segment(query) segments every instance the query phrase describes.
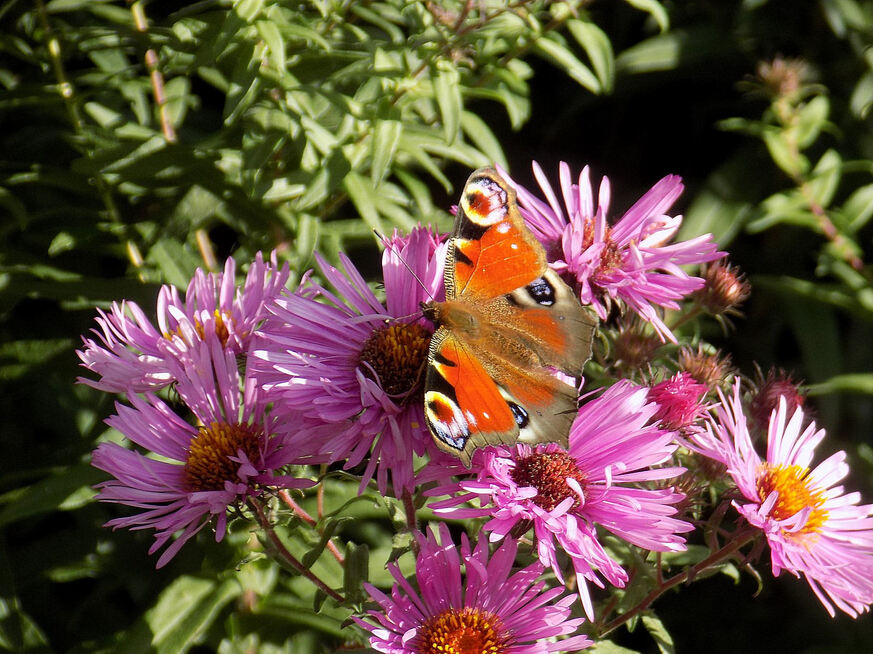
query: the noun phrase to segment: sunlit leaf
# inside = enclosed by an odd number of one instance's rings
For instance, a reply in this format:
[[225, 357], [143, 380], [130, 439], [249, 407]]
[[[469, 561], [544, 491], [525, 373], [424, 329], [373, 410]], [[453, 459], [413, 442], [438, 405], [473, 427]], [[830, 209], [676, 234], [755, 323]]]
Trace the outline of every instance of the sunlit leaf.
[[580, 85], [593, 93], [599, 93], [603, 92], [600, 82], [595, 74], [584, 64], [564, 45], [546, 36], [534, 42], [534, 51], [559, 67]]

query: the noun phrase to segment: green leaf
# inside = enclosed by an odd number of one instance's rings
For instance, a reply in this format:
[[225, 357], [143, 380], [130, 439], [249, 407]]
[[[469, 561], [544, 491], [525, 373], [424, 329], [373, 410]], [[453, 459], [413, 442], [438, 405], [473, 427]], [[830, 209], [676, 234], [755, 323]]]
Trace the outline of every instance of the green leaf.
[[372, 24], [380, 28], [387, 34], [394, 45], [400, 45], [405, 41], [405, 36], [401, 30], [383, 17], [377, 12], [370, 9], [359, 3], [353, 3], [350, 8], [352, 13]]
[[434, 206], [429, 189], [425, 183], [417, 176], [406, 169], [398, 169], [395, 174], [407, 191], [412, 197], [412, 202], [416, 209], [418, 218], [423, 222], [435, 222], [434, 214], [437, 214], [437, 210]]
[[797, 178], [806, 173], [809, 168], [809, 163], [805, 156], [799, 153], [785, 131], [775, 129], [769, 129], [763, 132], [762, 137], [774, 162], [792, 178]]
[[866, 119], [873, 104], [873, 71], [866, 71], [858, 81], [851, 95], [849, 103], [851, 110], [855, 117], [862, 120]]
[[[225, 606], [240, 594], [242, 590], [236, 580], [230, 579], [220, 582], [188, 576], [182, 576], [174, 581], [161, 595], [156, 605], [145, 614], [145, 621], [153, 635], [151, 642], [157, 652], [169, 654], [186, 651], [190, 647], [207, 631], [221, 610]], [[129, 651], [121, 647], [120, 651]]]
[[308, 551], [302, 557], [301, 562], [305, 568], [310, 568], [321, 555], [328, 543], [335, 533], [338, 528], [344, 523], [352, 519], [348, 517], [340, 516], [323, 519], [319, 523], [320, 530], [318, 542]]
[[818, 221], [809, 209], [808, 202], [796, 188], [788, 191], [775, 194], [764, 200], [760, 205], [763, 215], [750, 220], [747, 224], [746, 228], [749, 233], [757, 233], [783, 222], [800, 226], [810, 229], [817, 229]]
[[372, 147], [371, 182], [374, 187], [378, 187], [388, 172], [393, 163], [394, 157], [397, 150], [402, 132], [402, 123], [397, 120], [376, 120], [373, 132]]
[[166, 104], [167, 119], [173, 127], [178, 128], [184, 121], [189, 104], [193, 99], [190, 94], [190, 81], [187, 77], [181, 76], [170, 78], [165, 84]]
[[665, 32], [670, 28], [669, 15], [666, 9], [656, 0], [625, 0], [625, 2], [633, 7], [649, 14], [656, 22], [661, 32]]
[[460, 118], [463, 105], [460, 89], [460, 77], [457, 67], [446, 65], [439, 65], [433, 76], [433, 91], [442, 118], [444, 137], [447, 144], [454, 143], [458, 135], [460, 124]]
[[713, 62], [734, 54], [734, 45], [724, 39], [724, 34], [714, 25], [699, 24], [686, 28], [673, 30], [653, 36], [621, 52], [616, 58], [616, 70], [621, 74], [635, 74], [674, 70], [678, 68], [690, 69], [696, 67], [712, 66]]
[[486, 122], [473, 112], [465, 110], [461, 115], [461, 126], [468, 139], [493, 163], [497, 163], [505, 168], [508, 166], [504, 153], [499, 141]]
[[845, 392], [873, 395], [873, 374], [869, 373], [856, 373], [852, 374], [846, 374], [836, 375], [822, 382], [808, 385], [806, 386], [806, 390], [809, 395], [826, 395], [834, 393]]
[[843, 309], [873, 323], [873, 308], [869, 308], [860, 304], [855, 294], [848, 292], [841, 288], [830, 287], [805, 280], [786, 276], [775, 276], [759, 275], [751, 278], [752, 287], [758, 289], [771, 289], [774, 293], [781, 294], [790, 293], [800, 297]]
[[197, 267], [198, 262], [182, 244], [172, 239], [161, 239], [151, 247], [147, 256], [147, 260], [158, 268], [161, 272], [163, 280], [179, 288], [186, 288], [194, 271]]
[[4, 651], [25, 653], [33, 651], [46, 652], [50, 651], [48, 639], [37, 623], [23, 610], [21, 603], [15, 592], [15, 584], [14, 575], [4, 541], [0, 538], [0, 650]]
[[241, 18], [247, 22], [253, 22], [263, 10], [265, 4], [265, 0], [237, 0], [234, 4], [234, 10]]
[[727, 198], [722, 195], [717, 180], [708, 180], [707, 184], [694, 199], [684, 216], [681, 227], [676, 237], [677, 242], [708, 233], [713, 234], [713, 239], [722, 248], [727, 247], [740, 232], [751, 211], [751, 203]]
[[259, 34], [265, 41], [270, 60], [274, 69], [280, 73], [284, 73], [286, 68], [285, 45], [283, 36], [278, 25], [274, 21], [262, 20], [258, 20], [255, 24]]
[[616, 68], [621, 73], [630, 75], [660, 71], [667, 71], [676, 69], [679, 65], [680, 57], [685, 36], [682, 32], [674, 31], [651, 37], [621, 52], [616, 59]]
[[593, 93], [598, 94], [603, 92], [600, 82], [595, 74], [584, 64], [564, 45], [554, 40], [551, 34], [535, 40], [533, 47], [533, 51], [556, 65], [580, 85]]
[[826, 126], [830, 108], [829, 101], [826, 96], [820, 95], [813, 98], [801, 108], [797, 115], [796, 122], [794, 126], [798, 148], [802, 150], [814, 143], [822, 129]]
[[856, 189], [842, 206], [842, 210], [849, 225], [849, 229], [853, 232], [860, 230], [863, 226], [867, 224], [873, 214], [873, 184], [869, 184]]
[[642, 617], [642, 622], [646, 629], [656, 642], [659, 650], [662, 654], [675, 654], [675, 646], [672, 638], [662, 621], [651, 613]]
[[115, 160], [104, 168], [102, 172], [109, 173], [123, 171], [129, 168], [138, 162], [164, 150], [168, 144], [163, 135], [156, 134], [130, 152], [130, 153]]
[[811, 174], [811, 178], [807, 185], [812, 196], [821, 208], [825, 208], [829, 206], [840, 183], [842, 172], [842, 160], [840, 156], [835, 150], [829, 149], [822, 155]]
[[[244, 42], [239, 44], [234, 56], [234, 67], [228, 79], [228, 86], [223, 111], [224, 122], [227, 127], [234, 125], [257, 100], [260, 87], [259, 66], [259, 57], [254, 44]], [[267, 46], [261, 45], [258, 49], [263, 50]]]
[[349, 172], [344, 181], [344, 187], [354, 205], [361, 217], [371, 229], [381, 234], [386, 233], [377, 208], [379, 201], [379, 194], [367, 179], [354, 172]]
[[365, 545], [358, 545], [349, 541], [346, 545], [343, 584], [343, 594], [347, 601], [354, 603], [366, 601], [367, 595], [363, 588], [363, 583], [368, 582], [369, 554], [369, 548]]
[[0, 512], [0, 527], [28, 517], [60, 510], [72, 510], [80, 507], [89, 502], [95, 494], [91, 486], [107, 478], [104, 473], [87, 464], [78, 464], [61, 470], [29, 486], [11, 491], [0, 497], [0, 503], [7, 504]]
[[300, 214], [297, 224], [296, 238], [294, 242], [294, 246], [298, 256], [298, 260], [304, 262], [309, 260], [312, 256], [318, 242], [321, 223], [318, 219], [310, 214]]
[[57, 256], [62, 253], [74, 250], [76, 247], [76, 240], [73, 235], [65, 231], [61, 231], [54, 237], [49, 245], [47, 253], [52, 257]]
[[588, 651], [592, 654], [640, 654], [640, 651], [627, 648], [616, 644], [608, 640], [597, 640], [594, 646]]
[[273, 593], [265, 599], [264, 604], [259, 611], [259, 616], [279, 618], [291, 625], [309, 629], [336, 638], [343, 639], [348, 636], [348, 628], [343, 628], [340, 623], [343, 618], [339, 618], [330, 611], [330, 605], [327, 601], [321, 606], [319, 611], [315, 612], [308, 604], [287, 594]]
[[586, 52], [599, 82], [599, 86], [602, 93], [610, 93], [613, 89], [615, 73], [615, 60], [611, 42], [608, 36], [598, 26], [591, 22], [575, 19], [567, 20], [566, 25], [570, 32]]

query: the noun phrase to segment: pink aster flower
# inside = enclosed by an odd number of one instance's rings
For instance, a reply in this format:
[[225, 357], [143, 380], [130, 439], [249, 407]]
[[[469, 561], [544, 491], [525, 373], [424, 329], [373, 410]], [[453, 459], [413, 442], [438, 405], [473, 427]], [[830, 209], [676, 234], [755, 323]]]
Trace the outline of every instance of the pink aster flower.
[[223, 273], [205, 273], [199, 268], [190, 282], [184, 302], [175, 287], [164, 285], [159, 291], [157, 303], [157, 329], [135, 302], [114, 303], [108, 314], [100, 310], [97, 320], [100, 330], [93, 330], [100, 341], [83, 337], [85, 347], [77, 353], [84, 367], [99, 375], [99, 381], [79, 377], [80, 382], [108, 392], [116, 392], [157, 390], [173, 382], [167, 361], [167, 341], [176, 340], [175, 351], [181, 351], [203, 341], [207, 334], [217, 335], [225, 349], [236, 354], [245, 353], [255, 328], [264, 316], [264, 306], [281, 293], [290, 275], [287, 264], [279, 270], [274, 252], [268, 265], [259, 252], [250, 267], [243, 288], [235, 286], [236, 262], [228, 257]]
[[[570, 604], [576, 599], [571, 595], [561, 597], [563, 588], [545, 589], [545, 583], [537, 580], [543, 569], [538, 563], [512, 573], [517, 549], [517, 542], [508, 538], [489, 559], [487, 543], [482, 539], [471, 552], [466, 534], [462, 534], [460, 557], [446, 525], [441, 522], [439, 543], [433, 530], [426, 536], [415, 534], [420, 548], [416, 561], [417, 590], [401, 573], [396, 563], [387, 566], [396, 581], [390, 597], [369, 584], [364, 587], [382, 609], [368, 611], [369, 621], [354, 617], [359, 625], [371, 632], [370, 646], [386, 654], [419, 654], [423, 652], [489, 652], [495, 654], [546, 654], [552, 652], [578, 651], [593, 644], [585, 635], [559, 640], [555, 637], [574, 633], [584, 620], [579, 618], [570, 619]], [[466, 579], [462, 580], [462, 563], [466, 571]]]
[[517, 192], [522, 215], [545, 247], [552, 267], [575, 282], [582, 303], [592, 305], [602, 320], [607, 318], [612, 300], [619, 300], [652, 324], [662, 338], [675, 342], [675, 338], [654, 307], [679, 309], [677, 301], [703, 286], [705, 280], [688, 275], [680, 266], [699, 264], [724, 257], [708, 234], [686, 241], [668, 244], [682, 224], [681, 216], [672, 217], [665, 214], [683, 191], [682, 179], [673, 175], [663, 178], [628, 210], [619, 220], [611, 224], [607, 218], [611, 196], [609, 180], [605, 176], [600, 185], [596, 204], [588, 166], [583, 169], [576, 184], [572, 181], [569, 166], [562, 162], [560, 166], [560, 188], [563, 206], [539, 165], [534, 161], [533, 170], [547, 203], [507, 177]]
[[433, 327], [423, 318], [420, 303], [434, 298], [441, 287], [445, 248], [431, 230], [418, 227], [406, 239], [396, 235], [387, 242], [383, 262], [385, 305], [378, 299], [349, 260], [340, 254], [342, 272], [318, 258], [323, 276], [337, 293], [308, 279], [297, 292], [280, 298], [271, 309], [272, 315], [260, 331], [262, 343], [255, 351], [257, 381], [268, 391], [278, 413], [306, 414], [312, 423], [334, 427], [320, 439], [320, 448], [312, 454], [330, 462], [345, 461], [345, 469], [353, 468], [367, 458], [361, 488], [376, 474], [380, 491], [385, 494], [390, 470], [395, 494], [413, 488], [413, 454], [422, 455], [431, 442], [424, 418], [419, 385]]
[[312, 481], [276, 475], [276, 470], [289, 463], [294, 453], [275, 432], [273, 419], [267, 416], [252, 379], [246, 378], [242, 394], [236, 357], [212, 334], [188, 348], [184, 360], [166, 359], [167, 370], [176, 381], [175, 390], [196, 420], [194, 425], [181, 418], [163, 401], [150, 392], [142, 396], [129, 393], [130, 406], [116, 403], [117, 414], [105, 421], [149, 454], [128, 449], [117, 443], [101, 443], [92, 455], [92, 465], [112, 475], [113, 479], [99, 484], [98, 500], [129, 505], [142, 511], [134, 515], [110, 520], [106, 526], [156, 530], [155, 542], [148, 553], [153, 553], [177, 536], [158, 559], [157, 568], [165, 565], [191, 537], [214, 520], [217, 541], [222, 540], [226, 530], [227, 510], [270, 488], [301, 488], [313, 485]]
[[658, 404], [657, 418], [665, 428], [676, 431], [689, 429], [699, 420], [706, 415], [707, 406], [702, 400], [708, 390], [707, 386], [696, 381], [690, 373], [683, 371], [677, 373], [671, 378], [654, 385], [648, 392], [648, 398]]
[[[692, 530], [692, 525], [673, 517], [676, 503], [684, 497], [668, 488], [640, 488], [642, 482], [661, 482], [685, 471], [681, 467], [657, 467], [669, 460], [677, 445], [673, 444], [674, 433], [650, 424], [659, 406], [647, 401], [647, 389], [622, 380], [581, 407], [569, 435], [569, 449], [565, 451], [556, 444], [527, 445], [518, 443], [513, 449], [489, 448], [478, 452], [471, 464], [475, 479], [440, 483], [429, 495], [454, 494], [451, 498], [431, 504], [435, 511], [456, 518], [490, 516], [482, 530], [491, 532], [491, 540], [500, 540], [528, 521], [533, 525], [540, 562], [552, 568], [559, 579], [563, 579], [557, 556], [558, 547], [569, 555], [576, 572], [581, 600], [590, 620], [595, 612], [585, 579], [602, 588], [601, 576], [614, 586], [623, 587], [629, 578], [618, 562], [611, 558], [597, 538], [596, 524], [635, 545], [654, 551], [679, 551], [685, 549], [684, 539], [678, 534]], [[448, 474], [465, 472], [442, 465], [440, 470], [424, 470], [421, 481], [445, 478]], [[477, 498], [481, 508], [460, 506]]]
[[845, 452], [839, 451], [811, 469], [815, 449], [825, 436], [825, 431], [816, 427], [814, 421], [805, 427], [803, 408], [797, 408], [789, 419], [786, 401], [782, 396], [769, 421], [766, 459], [762, 459], [754, 450], [740, 396], [740, 382], [736, 380], [731, 398], [723, 398], [715, 419], [706, 432], [693, 437], [692, 442], [701, 452], [723, 463], [744, 499], [732, 503], [749, 523], [763, 532], [770, 546], [772, 571], [775, 577], [785, 570], [798, 577], [803, 576], [831, 616], [835, 615], [834, 606], [854, 617], [868, 610], [873, 598], [873, 505], [859, 505], [860, 494], [846, 493], [839, 483], [849, 472]]

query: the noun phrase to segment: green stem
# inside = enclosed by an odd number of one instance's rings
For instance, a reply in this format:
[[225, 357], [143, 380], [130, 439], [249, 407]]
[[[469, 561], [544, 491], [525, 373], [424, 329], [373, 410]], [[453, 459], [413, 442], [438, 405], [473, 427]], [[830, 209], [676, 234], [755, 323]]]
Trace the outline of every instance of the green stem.
[[701, 305], [695, 305], [688, 311], [679, 317], [670, 327], [671, 331], [675, 331], [676, 329], [692, 320], [701, 314], [703, 311]]

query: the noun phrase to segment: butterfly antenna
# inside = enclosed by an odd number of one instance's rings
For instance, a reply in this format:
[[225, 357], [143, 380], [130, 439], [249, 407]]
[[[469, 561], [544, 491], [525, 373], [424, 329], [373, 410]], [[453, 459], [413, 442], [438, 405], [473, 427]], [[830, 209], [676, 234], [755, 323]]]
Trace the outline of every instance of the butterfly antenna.
[[427, 295], [431, 301], [435, 300], [434, 296], [401, 254], [391, 243], [388, 238], [383, 235], [377, 230], [373, 229], [373, 233], [382, 243], [385, 248], [391, 250], [397, 257], [410, 274], [417, 282]]

